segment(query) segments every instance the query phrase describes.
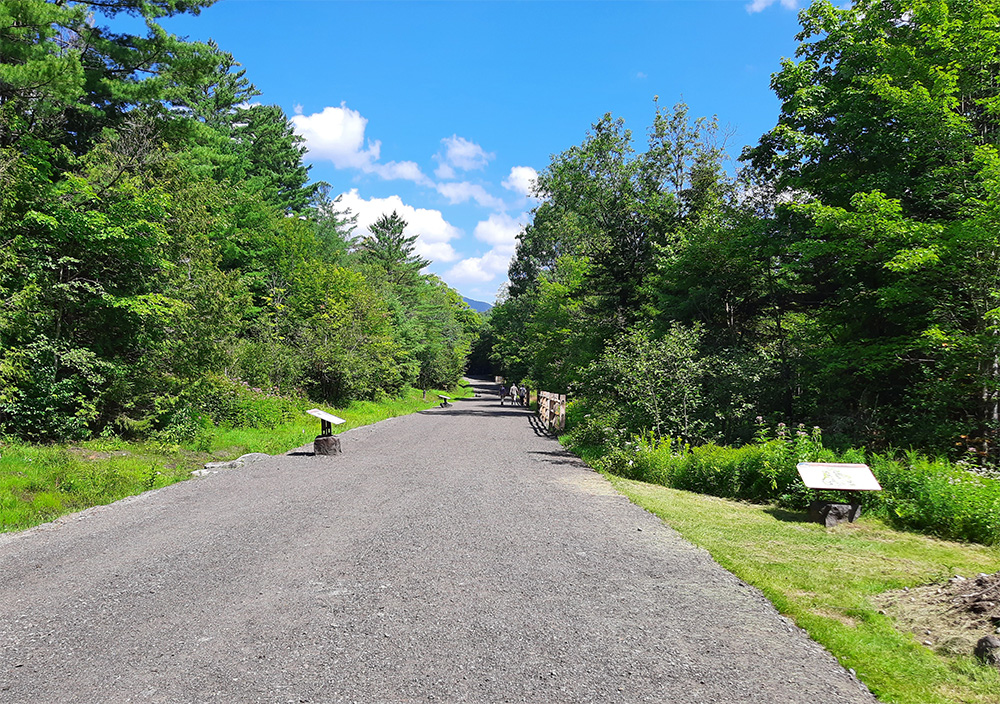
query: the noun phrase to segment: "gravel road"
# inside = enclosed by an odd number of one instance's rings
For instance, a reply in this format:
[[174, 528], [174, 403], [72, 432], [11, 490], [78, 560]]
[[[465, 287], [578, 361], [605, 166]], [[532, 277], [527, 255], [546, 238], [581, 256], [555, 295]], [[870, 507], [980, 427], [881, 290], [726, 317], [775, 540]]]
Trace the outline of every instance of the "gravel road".
[[830, 655], [777, 614], [768, 602], [656, 519], [614, 492], [603, 478], [563, 451], [526, 410], [499, 406], [494, 385], [475, 381], [481, 397], [343, 433], [343, 456], [276, 456], [88, 511], [22, 533], [0, 536], [0, 702], [364, 702], [765, 702], [779, 704], [876, 702]]

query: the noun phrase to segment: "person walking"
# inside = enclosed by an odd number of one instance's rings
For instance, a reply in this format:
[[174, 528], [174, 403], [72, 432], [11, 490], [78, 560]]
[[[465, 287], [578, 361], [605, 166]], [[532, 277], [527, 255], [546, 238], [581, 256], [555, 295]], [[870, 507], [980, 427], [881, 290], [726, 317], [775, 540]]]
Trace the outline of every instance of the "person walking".
[[518, 394], [518, 388], [516, 383], [512, 383], [510, 389], [510, 393], [512, 400], [512, 405], [516, 406], [519, 405]]
[[507, 389], [505, 384], [501, 383], [499, 390], [500, 404], [502, 407], [504, 403], [504, 399], [507, 394]]
[[519, 395], [521, 399], [521, 404], [526, 407], [529, 405], [528, 395], [527, 390], [523, 383], [519, 387]]

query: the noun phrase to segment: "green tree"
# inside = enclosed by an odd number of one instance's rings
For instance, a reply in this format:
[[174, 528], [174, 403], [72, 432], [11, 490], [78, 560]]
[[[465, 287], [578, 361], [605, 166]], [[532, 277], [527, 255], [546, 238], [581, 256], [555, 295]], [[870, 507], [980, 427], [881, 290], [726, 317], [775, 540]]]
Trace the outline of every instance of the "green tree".
[[421, 269], [429, 265], [429, 261], [416, 254], [413, 249], [418, 235], [406, 236], [404, 232], [408, 223], [394, 210], [390, 215], [383, 215], [370, 226], [369, 233], [358, 240], [355, 246], [357, 256], [361, 263], [391, 285], [404, 288], [413, 286], [419, 277]]
[[773, 222], [784, 247], [782, 263], [798, 290], [787, 320], [802, 356], [797, 384], [803, 389], [798, 408], [869, 442], [951, 446], [958, 436], [995, 437], [997, 430], [994, 314], [997, 300], [996, 243], [986, 222], [992, 219], [990, 201], [997, 148], [998, 92], [996, 74], [998, 3], [986, 0], [862, 1], [842, 10], [821, 0], [802, 13], [797, 61], [787, 60], [771, 82], [783, 106], [777, 126], [743, 155], [783, 196]]

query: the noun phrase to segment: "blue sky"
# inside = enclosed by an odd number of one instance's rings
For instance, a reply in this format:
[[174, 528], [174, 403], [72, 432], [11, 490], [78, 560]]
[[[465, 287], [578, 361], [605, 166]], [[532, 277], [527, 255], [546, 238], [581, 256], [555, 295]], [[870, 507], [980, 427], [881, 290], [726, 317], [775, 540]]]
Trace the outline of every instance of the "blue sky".
[[590, 125], [608, 111], [625, 119], [641, 148], [652, 117], [654, 95], [667, 107], [683, 99], [692, 117], [716, 115], [736, 131], [729, 148], [733, 156], [776, 123], [779, 105], [768, 85], [782, 58], [794, 56], [797, 27], [795, 0], [699, 0], [647, 2], [347, 2], [327, 0], [221, 0], [198, 16], [173, 18], [163, 23], [170, 32], [196, 40], [212, 39], [236, 57], [261, 93], [260, 102], [282, 106], [307, 142], [311, 179], [327, 181], [359, 218], [359, 232], [384, 212], [398, 210], [418, 237], [418, 252], [434, 261], [429, 269], [468, 297], [492, 303], [504, 281], [517, 234], [534, 204], [525, 191], [532, 175], [548, 166], [550, 156], [582, 142]]

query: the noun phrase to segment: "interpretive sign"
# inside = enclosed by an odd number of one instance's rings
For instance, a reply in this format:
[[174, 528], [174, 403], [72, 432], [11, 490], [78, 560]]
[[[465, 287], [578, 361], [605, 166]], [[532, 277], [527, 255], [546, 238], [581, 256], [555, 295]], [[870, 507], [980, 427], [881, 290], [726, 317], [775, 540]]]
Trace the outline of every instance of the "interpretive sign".
[[863, 491], [879, 491], [883, 489], [866, 464], [819, 463], [802, 462], [797, 465], [797, 469], [805, 485], [812, 489]]
[[336, 425], [346, 422], [345, 420], [319, 409], [312, 409], [305, 412], [311, 415], [329, 423]]
[[346, 422], [345, 420], [319, 409], [309, 409], [307, 413], [321, 420], [321, 434], [314, 439], [314, 454], [319, 455], [326, 455], [341, 454], [341, 449], [340, 440], [333, 436], [332, 427]]

